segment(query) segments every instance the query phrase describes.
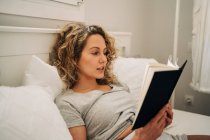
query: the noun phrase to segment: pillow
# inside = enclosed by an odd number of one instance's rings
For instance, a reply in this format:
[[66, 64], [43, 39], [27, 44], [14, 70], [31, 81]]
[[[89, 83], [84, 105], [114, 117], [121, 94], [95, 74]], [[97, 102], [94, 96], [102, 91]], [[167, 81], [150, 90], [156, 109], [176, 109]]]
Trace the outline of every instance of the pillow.
[[37, 56], [33, 55], [31, 60], [28, 66], [27, 66], [23, 80], [23, 85], [35, 85], [39, 86], [44, 87], [51, 96], [52, 100], [54, 100], [56, 96], [62, 92], [62, 81], [59, 76], [56, 68], [55, 67], [48, 64], [39, 58]]
[[149, 63], [154, 63], [158, 62], [154, 59], [150, 58], [130, 58], [118, 57], [115, 61], [113, 65], [113, 71], [115, 75], [116, 75], [118, 79], [122, 84], [127, 85], [130, 91], [134, 96], [131, 97], [133, 97], [135, 101], [139, 99], [137, 96], [139, 96], [139, 94], [145, 72], [146, 65]]
[[149, 63], [156, 63], [157, 61], [153, 59], [149, 58], [130, 58], [118, 57], [115, 61], [113, 67], [113, 71], [117, 77], [119, 81], [125, 84], [130, 88], [133, 89], [140, 88], [141, 86], [141, 85], [145, 71], [146, 65]]
[[73, 140], [62, 117], [57, 107], [51, 99], [50, 95], [42, 87], [36, 86], [31, 86], [11, 87], [1, 86], [0, 89], [0, 139], [5, 140]]

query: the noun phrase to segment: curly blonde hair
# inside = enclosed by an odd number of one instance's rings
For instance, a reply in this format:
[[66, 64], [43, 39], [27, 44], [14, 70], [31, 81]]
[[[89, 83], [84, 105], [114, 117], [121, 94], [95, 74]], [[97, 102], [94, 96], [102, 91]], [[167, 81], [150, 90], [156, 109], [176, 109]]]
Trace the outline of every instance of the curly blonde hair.
[[100, 26], [95, 25], [87, 26], [83, 24], [78, 22], [73, 22], [75, 23], [70, 23], [65, 26], [62, 31], [58, 36], [55, 45], [54, 45], [50, 54], [49, 60], [51, 65], [53, 65], [57, 67], [59, 74], [61, 78], [66, 85], [67, 89], [73, 87], [79, 79], [78, 66], [77, 64], [81, 56], [81, 54], [83, 50], [89, 36], [97, 34], [101, 35], [104, 38], [106, 45], [108, 53], [107, 56], [107, 64], [105, 69], [104, 78], [100, 79], [96, 79], [97, 83], [102, 85], [105, 84], [109, 84], [107, 85], [119, 83], [118, 82], [115, 75], [113, 74], [112, 69], [112, 63], [113, 61], [116, 57], [116, 50], [114, 45], [115, 41], [112, 37], [107, 34]]

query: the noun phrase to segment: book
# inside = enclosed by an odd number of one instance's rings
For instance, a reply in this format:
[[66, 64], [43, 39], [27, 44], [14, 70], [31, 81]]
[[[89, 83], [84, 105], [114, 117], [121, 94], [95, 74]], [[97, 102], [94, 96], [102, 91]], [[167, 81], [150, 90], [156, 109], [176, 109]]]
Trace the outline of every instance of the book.
[[148, 64], [146, 68], [140, 92], [140, 99], [138, 103], [137, 111], [132, 125], [132, 130], [145, 126], [162, 108], [162, 107], [168, 103], [176, 85], [183, 70], [187, 62], [187, 59], [181, 67], [175, 64], [172, 64], [170, 60], [168, 60], [168, 64], [159, 64], [161, 63]]

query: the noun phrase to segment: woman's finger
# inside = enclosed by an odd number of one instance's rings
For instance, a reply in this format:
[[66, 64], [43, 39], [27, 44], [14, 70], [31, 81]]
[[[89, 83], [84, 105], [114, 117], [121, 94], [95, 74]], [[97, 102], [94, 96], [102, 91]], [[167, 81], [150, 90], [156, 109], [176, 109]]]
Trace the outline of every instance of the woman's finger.
[[167, 113], [165, 113], [159, 121], [158, 124], [157, 124], [160, 129], [161, 129], [165, 128], [167, 121], [166, 122], [167, 117]]
[[166, 110], [167, 112], [167, 116], [169, 119], [173, 119], [173, 113], [172, 108], [169, 104], [168, 106], [168, 109]]
[[168, 106], [169, 105], [165, 105], [158, 113], [151, 121], [151, 122], [156, 123], [158, 123], [162, 118], [162, 116], [163, 118], [167, 110]]

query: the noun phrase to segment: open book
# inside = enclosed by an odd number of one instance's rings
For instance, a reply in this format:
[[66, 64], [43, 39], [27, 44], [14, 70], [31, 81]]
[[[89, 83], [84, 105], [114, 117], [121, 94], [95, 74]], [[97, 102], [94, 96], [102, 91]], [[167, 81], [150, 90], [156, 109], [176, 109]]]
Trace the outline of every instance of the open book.
[[132, 130], [142, 127], [148, 123], [159, 111], [162, 107], [168, 103], [171, 96], [180, 76], [187, 62], [187, 59], [182, 66], [180, 68], [176, 65], [173, 65], [169, 60], [167, 65], [158, 63], [150, 64], [147, 65], [140, 93], [140, 98], [137, 111], [136, 114], [133, 124]]

